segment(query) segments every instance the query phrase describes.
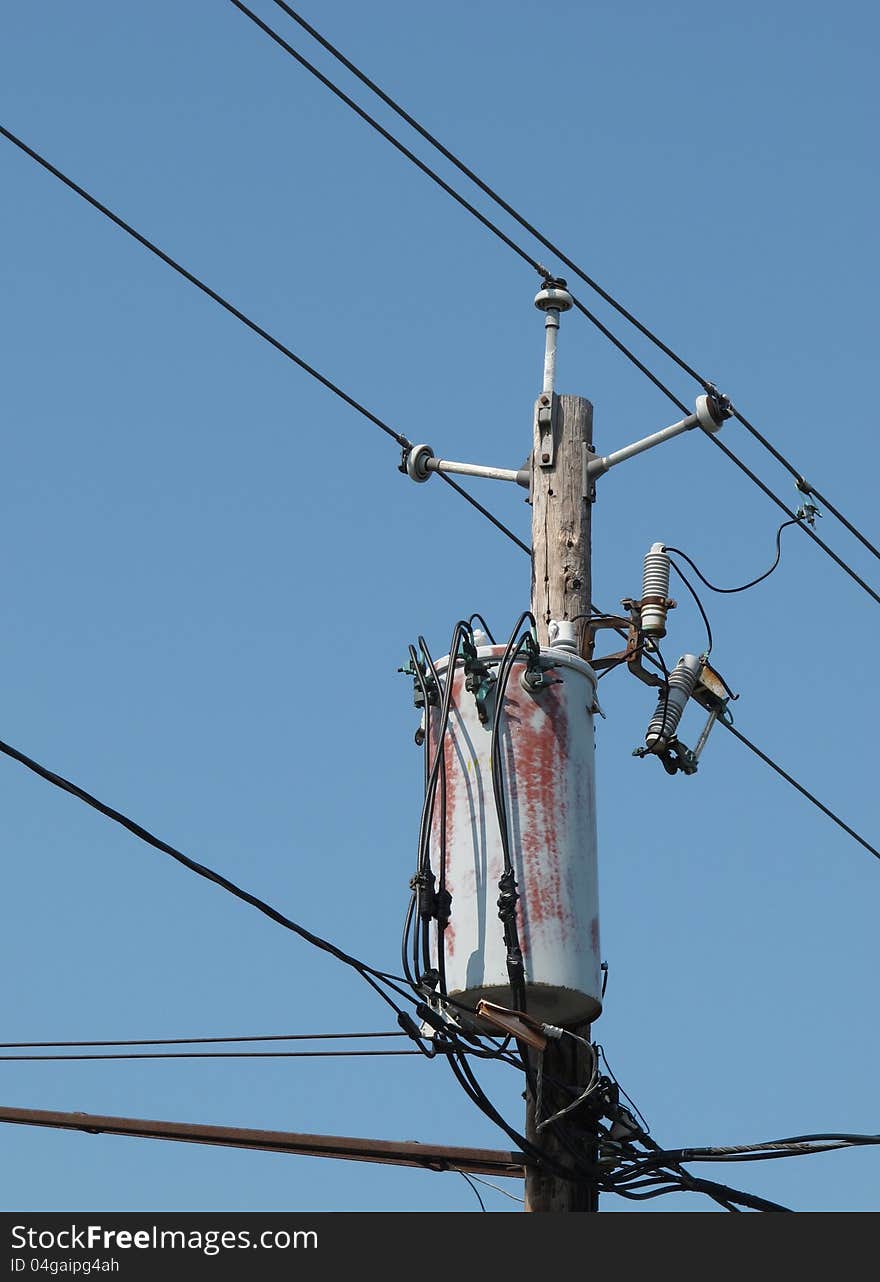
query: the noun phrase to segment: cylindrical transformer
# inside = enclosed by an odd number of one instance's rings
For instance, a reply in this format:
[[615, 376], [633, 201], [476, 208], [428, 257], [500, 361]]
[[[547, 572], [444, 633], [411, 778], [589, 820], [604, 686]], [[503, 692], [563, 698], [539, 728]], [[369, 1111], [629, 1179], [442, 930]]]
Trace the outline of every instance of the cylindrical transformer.
[[[518, 941], [524, 957], [527, 1013], [547, 1022], [567, 1026], [594, 1020], [602, 1012], [597, 873], [593, 718], [596, 678], [591, 666], [570, 650], [549, 648], [530, 667], [522, 652], [513, 662], [502, 694], [498, 743], [503, 801], [518, 895], [516, 915]], [[456, 662], [448, 724], [441, 749], [445, 779], [437, 791], [430, 835], [431, 868], [451, 895], [450, 919], [444, 930], [432, 921], [434, 965], [442, 949], [447, 994], [472, 1009], [482, 998], [510, 1008], [513, 1003], [502, 924], [497, 905], [504, 860], [492, 775], [491, 742], [498, 697], [499, 666], [504, 646], [479, 647], [477, 654], [491, 673], [488, 692], [468, 691], [461, 658]], [[430, 747], [436, 753], [441, 709], [430, 707]], [[443, 681], [448, 680], [448, 656], [435, 665]]]
[[641, 630], [648, 635], [660, 638], [666, 635], [666, 624], [668, 608], [667, 602], [669, 590], [670, 562], [663, 543], [654, 543], [644, 559], [641, 613]]

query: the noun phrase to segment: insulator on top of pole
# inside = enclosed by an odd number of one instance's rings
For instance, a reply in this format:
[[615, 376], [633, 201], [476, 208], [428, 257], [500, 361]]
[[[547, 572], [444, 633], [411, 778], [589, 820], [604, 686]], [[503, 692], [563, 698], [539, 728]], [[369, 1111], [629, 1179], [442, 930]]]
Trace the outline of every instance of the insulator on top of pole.
[[534, 301], [536, 307], [545, 313], [545, 351], [542, 393], [552, 395], [555, 391], [556, 355], [560, 313], [570, 310], [573, 305], [573, 298], [565, 287], [565, 280], [548, 277]]

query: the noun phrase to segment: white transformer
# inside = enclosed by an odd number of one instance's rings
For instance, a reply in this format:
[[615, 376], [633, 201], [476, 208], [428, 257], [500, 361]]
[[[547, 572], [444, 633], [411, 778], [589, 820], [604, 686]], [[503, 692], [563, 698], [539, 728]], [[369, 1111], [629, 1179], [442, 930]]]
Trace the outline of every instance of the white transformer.
[[[520, 681], [528, 665], [524, 654], [515, 659], [504, 692], [499, 735], [502, 790], [509, 834], [509, 851], [518, 889], [517, 924], [525, 971], [527, 1012], [547, 1022], [565, 1026], [594, 1020], [602, 1010], [597, 874], [593, 716], [597, 678], [590, 665], [566, 648], [542, 649], [539, 663], [550, 683], [532, 693]], [[445, 862], [445, 884], [452, 897], [450, 918], [443, 935], [447, 995], [473, 1009], [481, 998], [509, 1007], [513, 1004], [497, 902], [504, 859], [492, 779], [491, 742], [497, 683], [491, 688], [481, 721], [474, 693], [467, 691], [461, 658], [456, 663], [448, 725], [443, 744], [445, 787], [437, 789], [430, 839], [431, 868], [438, 877]], [[476, 654], [497, 675], [504, 646], [480, 646]], [[441, 709], [430, 707], [429, 743], [435, 752]], [[449, 656], [435, 665], [445, 683]], [[432, 922], [432, 946], [437, 963], [438, 927]]]

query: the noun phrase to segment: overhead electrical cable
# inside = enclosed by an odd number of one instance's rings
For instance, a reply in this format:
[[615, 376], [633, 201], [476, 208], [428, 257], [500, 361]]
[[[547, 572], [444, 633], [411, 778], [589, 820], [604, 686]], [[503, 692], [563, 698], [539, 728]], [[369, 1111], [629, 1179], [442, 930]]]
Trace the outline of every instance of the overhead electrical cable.
[[856, 583], [879, 605], [880, 595], [812, 529], [810, 525], [798, 519], [797, 514], [781, 499], [715, 434], [706, 438], [731, 461], [782, 511], [794, 522]]
[[[274, 0], [275, 4], [420, 136], [520, 226], [533, 237], [659, 350], [707, 392], [714, 391], [714, 385], [702, 375], [543, 233], [395, 100], [284, 0]], [[734, 408], [734, 415], [744, 428], [790, 473], [802, 493], [811, 494], [832, 513], [857, 540], [880, 560], [880, 550], [869, 540], [813, 485], [808, 483], [796, 467], [742, 414]], [[299, 53], [237, 0], [230, 1], [247, 14], [305, 67], [336, 93], [346, 98]], [[532, 265], [544, 271], [519, 245], [511, 244], [511, 248]], [[415, 156], [415, 163], [448, 190], [448, 186]], [[645, 366], [641, 370], [662, 390], [662, 386]], [[356, 104], [352, 104], [362, 117], [373, 123], [371, 118]], [[468, 205], [458, 193], [450, 190], [449, 194], [460, 203]], [[399, 150], [409, 153], [395, 138], [388, 138]], [[489, 229], [509, 241], [493, 224]], [[598, 323], [596, 318], [581, 308], [593, 323]], [[604, 331], [613, 342], [618, 342], [609, 331]], [[476, 216], [485, 223], [485, 217], [476, 210]], [[387, 132], [376, 123], [376, 127], [387, 137]]]
[[402, 1030], [369, 1032], [259, 1035], [251, 1036], [238, 1035], [226, 1037], [214, 1036], [199, 1036], [187, 1038], [149, 1038], [133, 1039], [0, 1042], [0, 1049], [83, 1048], [145, 1046], [157, 1046], [270, 1042], [396, 1038], [407, 1036]]
[[[286, 345], [128, 223], [4, 126], [0, 124], [0, 134], [167, 265], [308, 374], [345, 403], [376, 426], [405, 450], [410, 449], [412, 444], [406, 436], [396, 430], [306, 361]], [[528, 552], [528, 546], [465, 489], [445, 474], [440, 473], [441, 479], [522, 549]]]
[[0, 124], [0, 134], [20, 150], [190, 283], [326, 388], [403, 447], [410, 445], [406, 437], [399, 433], [248, 316], [232, 303], [159, 247], [4, 126]]
[[414, 153], [387, 130], [363, 108], [316, 67], [255, 13], [239, 0], [230, 0], [234, 7], [244, 14], [302, 67], [312, 75], [435, 183], [538, 273], [543, 275], [545, 271], [541, 264], [449, 184]]
[[[704, 379], [596, 282], [509, 205], [421, 126], [282, 0], [274, 0], [280, 7], [458, 168], [530, 233], [555, 254], [589, 286], [708, 392], [715, 392], [714, 384]], [[254, 12], [240, 0], [229, 1], [299, 64], [342, 101], [532, 268], [545, 278], [549, 277], [548, 269], [456, 190]], [[691, 411], [595, 314], [572, 295], [575, 307], [632, 363], [686, 415]], [[745, 419], [733, 408], [733, 415], [785, 465], [798, 482], [799, 489], [827, 504], [827, 500], [804, 481], [800, 473]], [[739, 458], [713, 435], [709, 437], [767, 496], [793, 519], [794, 513]], [[852, 578], [880, 605], [880, 596], [808, 526], [803, 526], [806, 533]], [[880, 552], [832, 506], [827, 506], [871, 552], [880, 557]]]
[[[410, 441], [298, 355], [251, 318], [128, 223], [4, 126], [0, 124], [0, 134], [52, 175], [229, 313], [386, 434], [404, 449], [412, 447]], [[880, 605], [880, 596], [817, 535], [806, 525], [801, 525], [806, 533], [852, 578]], [[710, 439], [792, 519], [795, 515], [737, 456], [712, 435]], [[526, 545], [466, 491], [447, 476], [445, 481], [520, 547], [528, 551]], [[656, 385], [685, 413], [688, 408], [655, 378]], [[647, 373], [638, 360], [619, 340], [614, 340], [617, 346]], [[594, 319], [581, 305], [582, 311]]]
[[795, 779], [776, 762], [753, 743], [732, 724], [720, 718], [718, 722], [755, 755], [772, 769], [874, 857], [880, 859], [880, 851], [864, 838]]
[[45, 1054], [0, 1054], [0, 1062], [19, 1061], [35, 1062], [118, 1061], [142, 1060], [223, 1059], [254, 1059], [357, 1058], [379, 1056], [421, 1056], [422, 1052], [418, 1050], [385, 1050], [371, 1049], [363, 1050], [263, 1051], [136, 1052], [115, 1053]]
[[20, 763], [43, 779], [80, 800], [199, 876], [217, 885], [309, 943], [353, 968], [395, 1012], [401, 1027], [415, 1044], [419, 1053], [431, 1059], [436, 1054], [448, 1054], [454, 1045], [465, 1054], [494, 1059], [499, 1058], [499, 1049], [492, 1042], [487, 1050], [479, 1038], [470, 1038], [477, 1045], [462, 1047], [457, 1043], [456, 1029], [445, 1029], [445, 1041], [435, 1039], [424, 1045], [425, 1037], [416, 1021], [398, 1006], [386, 989], [416, 1006], [416, 1015], [423, 1019], [427, 1012], [418, 995], [400, 986], [408, 982], [403, 978], [373, 967], [294, 921], [265, 901], [245, 890], [215, 870], [194, 860], [152, 833], [132, 819], [98, 799], [77, 785], [52, 771], [5, 742], [0, 741], [0, 752]]
[[323, 938], [306, 929], [263, 900], [240, 887], [218, 872], [192, 859], [149, 831], [137, 822], [98, 799], [74, 783], [57, 774], [7, 743], [0, 741], [0, 751], [56, 787], [68, 793], [126, 829], [139, 839], [170, 857], [199, 876], [217, 885], [312, 945], [333, 956], [358, 972], [400, 1016], [400, 1009], [384, 990], [378, 981], [408, 1001], [412, 1001], [412, 995], [385, 972], [377, 970]]
[[[794, 524], [798, 523], [799, 517], [782, 523], [776, 533], [776, 553], [774, 561], [769, 568], [746, 583], [733, 587], [720, 587], [712, 583], [705, 577], [692, 559], [681, 549], [667, 545], [663, 547], [667, 554], [673, 553], [685, 560], [700, 580], [710, 591], [720, 594], [737, 594], [753, 588], [768, 578], [777, 568], [781, 559], [781, 537], [784, 530]], [[681, 573], [677, 566], [673, 566], [677, 572]]]
[[[880, 851], [851, 827], [785, 770], [753, 743], [728, 720], [719, 717], [719, 723], [815, 806], [871, 854], [880, 859]], [[658, 649], [655, 653], [644, 652], [645, 658], [663, 674], [664, 684], [668, 688], [668, 670]], [[704, 611], [700, 609], [707, 627], [708, 636], [711, 642], [711, 631]], [[596, 615], [606, 617], [597, 607], [591, 607]], [[621, 637], [626, 635], [621, 629], [614, 629]], [[677, 571], [685, 582], [680, 570], [676, 567]]]

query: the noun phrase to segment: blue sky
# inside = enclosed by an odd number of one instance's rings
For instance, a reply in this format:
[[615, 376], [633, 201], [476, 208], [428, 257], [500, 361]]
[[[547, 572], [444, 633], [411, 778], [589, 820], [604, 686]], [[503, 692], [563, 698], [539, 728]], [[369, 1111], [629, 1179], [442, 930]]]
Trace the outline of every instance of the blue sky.
[[[505, 634], [529, 598], [527, 559], [438, 482], [416, 487], [400, 475], [392, 443], [5, 143], [0, 147], [4, 452], [0, 482], [5, 614], [1, 736], [360, 956], [394, 968], [418, 826], [421, 771], [408, 684], [395, 672], [418, 632], [441, 654], [455, 620], [477, 609]], [[843, 4], [451, 3], [443, 8], [336, 0], [303, 13], [720, 388], [875, 541], [878, 449], [870, 391], [876, 344], [875, 6]], [[544, 343], [531, 272], [222, 0], [134, 5], [48, 2], [7, 12], [0, 55], [1, 121], [405, 435], [449, 456], [518, 467], [528, 449]], [[691, 780], [630, 757], [653, 709], [652, 693], [619, 673], [606, 680], [597, 754], [603, 952], [611, 968], [606, 1007], [594, 1033], [663, 1145], [737, 1143], [811, 1131], [876, 1131], [878, 863], [720, 730]], [[6, 760], [1, 763], [3, 1027], [7, 1041], [388, 1029], [386, 1010], [356, 976]], [[788, 530], [778, 573], [751, 593], [705, 599], [741, 730], [876, 844], [874, 603], [798, 531]], [[5, 1105], [505, 1147], [438, 1063], [382, 1060], [0, 1064], [0, 1099]], [[477, 1210], [460, 1176], [10, 1128], [1, 1131], [0, 1205], [12, 1209]], [[594, 514], [594, 599], [607, 609], [639, 589], [642, 555], [656, 539], [684, 548], [716, 583], [744, 582], [771, 563], [778, 510], [693, 433], [605, 477]], [[567, 317], [560, 337], [559, 388], [593, 400], [602, 453], [675, 420], [677, 412], [582, 319]], [[736, 1167], [734, 1183], [801, 1209], [876, 1210], [877, 1157], [868, 1151]], [[731, 423], [723, 438], [791, 506], [798, 500], [790, 478]], [[702, 647], [702, 622], [681, 591], [666, 657]], [[475, 482], [480, 497], [528, 539], [522, 494]], [[268, 0], [254, 6], [365, 103], [365, 98]], [[876, 564], [827, 514], [819, 531], [875, 585]], [[612, 325], [689, 402], [699, 390], [616, 321]], [[486, 1073], [486, 1086], [512, 1120], [522, 1114], [516, 1079]], [[707, 1209], [685, 1194], [636, 1209]], [[513, 1205], [486, 1190], [491, 1211]]]

